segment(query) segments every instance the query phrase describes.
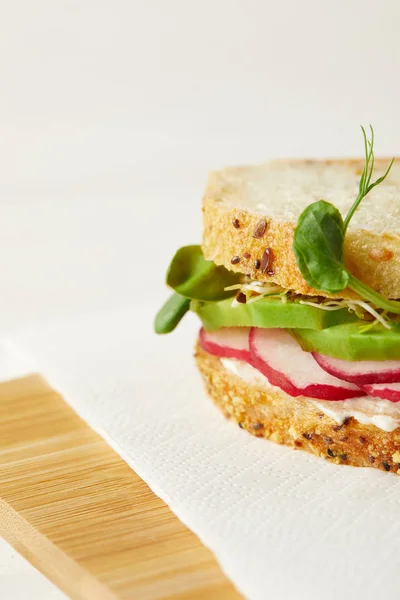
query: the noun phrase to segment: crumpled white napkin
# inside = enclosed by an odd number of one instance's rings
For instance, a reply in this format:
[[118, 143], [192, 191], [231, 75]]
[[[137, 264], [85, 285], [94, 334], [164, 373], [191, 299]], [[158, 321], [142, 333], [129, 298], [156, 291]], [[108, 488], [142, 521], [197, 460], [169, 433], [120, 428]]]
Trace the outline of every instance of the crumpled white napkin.
[[86, 421], [106, 438], [128, 463], [215, 554], [226, 574], [246, 597], [256, 600], [289, 600], [293, 598], [311, 600], [398, 599], [400, 595], [399, 563], [400, 515], [400, 477], [370, 469], [360, 469], [333, 465], [304, 453], [293, 451], [253, 437], [222, 417], [205, 394], [191, 356], [198, 324], [189, 318], [173, 335], [158, 338], [151, 331], [152, 312], [140, 306], [121, 311], [68, 321], [54, 326], [38, 327], [8, 335], [3, 347], [31, 361], [31, 370], [40, 371]]

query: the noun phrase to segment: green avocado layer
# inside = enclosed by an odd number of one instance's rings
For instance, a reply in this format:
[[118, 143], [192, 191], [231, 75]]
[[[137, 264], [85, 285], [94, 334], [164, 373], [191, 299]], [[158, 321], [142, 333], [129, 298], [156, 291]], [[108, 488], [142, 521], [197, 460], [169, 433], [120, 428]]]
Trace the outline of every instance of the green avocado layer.
[[172, 332], [190, 308], [200, 317], [205, 329], [209, 331], [216, 330], [222, 327], [237, 327], [286, 328], [305, 351], [316, 352], [341, 359], [352, 361], [371, 360], [400, 360], [400, 325], [395, 325], [389, 330], [379, 324], [367, 329], [365, 321], [358, 319], [356, 315], [345, 308], [335, 311], [328, 311], [312, 306], [301, 304], [295, 299], [284, 302], [279, 298], [268, 297], [249, 303], [232, 306], [235, 291], [224, 289], [240, 282], [242, 276], [204, 259], [200, 246], [188, 246], [178, 250], [171, 263], [167, 275], [167, 283], [174, 292], [157, 314], [154, 325], [155, 331], [161, 334]]
[[232, 305], [232, 297], [226, 300], [215, 302], [204, 302], [196, 300], [191, 301], [190, 307], [201, 319], [206, 330], [210, 331], [225, 327], [243, 326], [248, 327], [275, 328], [302, 328], [319, 330], [358, 320], [355, 314], [344, 308], [336, 311], [328, 311], [291, 301], [284, 303], [279, 299], [267, 299], [245, 304]]
[[333, 357], [350, 361], [371, 360], [400, 360], [400, 325], [394, 326], [389, 330], [379, 324], [368, 331], [362, 332], [365, 323], [359, 321], [353, 323], [343, 324], [319, 331], [311, 329], [294, 329], [290, 331], [304, 351], [313, 351]]

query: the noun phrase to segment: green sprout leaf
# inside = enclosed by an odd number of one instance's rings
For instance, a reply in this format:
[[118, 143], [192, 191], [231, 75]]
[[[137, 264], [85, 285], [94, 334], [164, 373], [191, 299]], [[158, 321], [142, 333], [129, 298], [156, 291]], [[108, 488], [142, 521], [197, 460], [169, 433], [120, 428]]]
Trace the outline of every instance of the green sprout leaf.
[[241, 278], [240, 274], [234, 273], [221, 266], [216, 266], [213, 262], [205, 260], [200, 245], [191, 245], [179, 249], [173, 258], [167, 271], [166, 284], [175, 291], [156, 315], [154, 329], [157, 334], [164, 334], [173, 331], [189, 309], [190, 300], [217, 301], [225, 299], [233, 295], [235, 291], [227, 291], [223, 289], [239, 282]]
[[188, 310], [189, 310], [190, 300], [178, 294], [172, 294], [159, 311], [156, 316], [154, 324], [154, 329], [156, 333], [161, 334], [169, 333], [174, 330]]
[[349, 280], [349, 275], [343, 264], [343, 220], [339, 211], [331, 204], [323, 200], [315, 202], [305, 209], [301, 215], [295, 232], [294, 247], [297, 263], [304, 278], [311, 287], [331, 293], [336, 293], [346, 288]]
[[171, 262], [167, 272], [166, 282], [169, 287], [182, 296], [192, 299], [207, 301], [218, 301], [233, 295], [233, 291], [224, 291], [224, 288], [232, 285], [240, 281], [241, 275], [227, 270], [225, 267], [216, 265], [211, 261], [205, 261], [200, 245], [192, 245], [180, 248], [176, 253]]
[[375, 181], [371, 183], [375, 160], [373, 148], [374, 144], [374, 132], [371, 126], [371, 140], [367, 139], [366, 130], [362, 127], [365, 151], [365, 165], [360, 179], [358, 195], [344, 221], [339, 211], [331, 204], [323, 200], [312, 203], [301, 213], [294, 235], [293, 251], [296, 257], [297, 264], [304, 279], [314, 289], [333, 294], [341, 292], [347, 287], [358, 293], [361, 297], [390, 312], [400, 314], [400, 303], [389, 300], [353, 276], [346, 267], [344, 261], [344, 240], [347, 229], [352, 217], [363, 199], [372, 189], [384, 181], [392, 166], [394, 159], [390, 163], [385, 173]]

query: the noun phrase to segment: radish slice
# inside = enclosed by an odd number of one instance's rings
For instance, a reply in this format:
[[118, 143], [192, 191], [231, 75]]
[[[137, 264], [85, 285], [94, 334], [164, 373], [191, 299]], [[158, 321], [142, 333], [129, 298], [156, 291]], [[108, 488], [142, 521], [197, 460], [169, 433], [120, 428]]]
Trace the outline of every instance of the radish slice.
[[311, 354], [303, 351], [294, 339], [284, 329], [270, 329], [252, 328], [250, 334], [250, 344], [251, 364], [267, 377], [270, 383], [279, 387], [291, 396], [304, 396], [328, 400], [344, 400], [348, 398], [364, 396], [365, 392], [353, 384], [336, 378], [324, 371], [313, 358]]
[[222, 328], [213, 332], [207, 332], [202, 328], [200, 331], [200, 346], [208, 353], [221, 357], [235, 358], [244, 361], [249, 362], [250, 358], [249, 343], [249, 336], [250, 328], [240, 327], [234, 327], [232, 328]]
[[363, 388], [369, 395], [383, 399], [385, 399], [395, 403], [400, 401], [400, 383], [396, 382], [397, 383], [384, 383], [372, 384], [364, 385]]
[[356, 361], [354, 362], [330, 357], [317, 353], [312, 354], [317, 363], [328, 373], [340, 379], [362, 386], [373, 383], [389, 383], [400, 382], [400, 360], [372, 361]]

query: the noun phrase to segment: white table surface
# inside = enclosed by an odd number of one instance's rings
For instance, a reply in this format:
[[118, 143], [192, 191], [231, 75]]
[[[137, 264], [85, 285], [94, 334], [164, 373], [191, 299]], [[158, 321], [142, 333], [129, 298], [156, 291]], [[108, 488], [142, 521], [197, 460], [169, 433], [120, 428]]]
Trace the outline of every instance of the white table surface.
[[[1, 292], [0, 332], [29, 322], [130, 304], [144, 295], [164, 299], [163, 272], [175, 247], [200, 240], [199, 203], [208, 170], [229, 163], [260, 161], [275, 156], [355, 155], [362, 149], [358, 124], [372, 122], [376, 128], [378, 154], [399, 153], [400, 123], [398, 116], [400, 93], [397, 74], [400, 66], [398, 28], [400, 5], [396, 0], [299, 1], [253, 0], [147, 0], [35, 0], [17, 0], [4, 6], [0, 23], [0, 261]], [[51, 600], [64, 596], [2, 541], [0, 545], [0, 598], [7, 600]]]

